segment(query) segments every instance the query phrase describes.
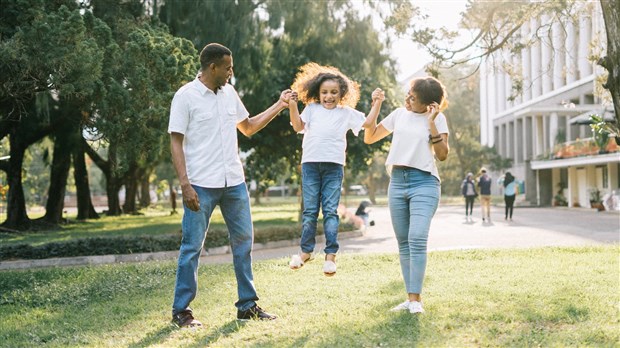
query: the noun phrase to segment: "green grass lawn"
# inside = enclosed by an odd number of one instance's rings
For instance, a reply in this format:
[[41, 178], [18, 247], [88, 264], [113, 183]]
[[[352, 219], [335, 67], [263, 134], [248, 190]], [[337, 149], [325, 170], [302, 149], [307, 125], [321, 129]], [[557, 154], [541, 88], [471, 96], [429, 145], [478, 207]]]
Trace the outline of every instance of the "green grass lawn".
[[256, 284], [261, 298], [260, 305], [279, 316], [277, 321], [240, 323], [235, 320], [236, 285], [231, 265], [203, 265], [199, 272], [199, 293], [192, 305], [196, 315], [206, 326], [201, 329], [177, 329], [169, 324], [175, 269], [175, 262], [163, 262], [0, 272], [0, 345], [10, 347], [56, 346], [201, 347], [208, 345], [220, 347], [312, 347], [511, 346], [598, 346], [618, 347], [620, 343], [618, 245], [605, 247], [430, 252], [424, 295], [426, 313], [417, 316], [406, 313], [391, 313], [388, 309], [405, 299], [397, 254], [375, 255], [342, 254], [339, 258], [339, 273], [331, 279], [323, 276], [320, 261], [311, 262], [299, 271], [288, 270], [286, 258], [257, 262], [254, 266]]

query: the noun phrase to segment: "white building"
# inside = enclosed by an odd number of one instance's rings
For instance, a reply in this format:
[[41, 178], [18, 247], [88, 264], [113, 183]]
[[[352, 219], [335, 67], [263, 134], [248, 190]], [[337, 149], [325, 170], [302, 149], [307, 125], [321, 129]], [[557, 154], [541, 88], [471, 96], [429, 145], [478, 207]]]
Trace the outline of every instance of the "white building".
[[[512, 168], [507, 169], [520, 180], [525, 180], [525, 199], [535, 205], [551, 205], [557, 203], [555, 197], [562, 183], [564, 196], [571, 207], [590, 207], [590, 195], [597, 190], [603, 195], [614, 192], [618, 193], [619, 182], [620, 152], [598, 154], [598, 148], [589, 155], [580, 155], [574, 151], [570, 154], [564, 150], [570, 148], [593, 149], [582, 141], [593, 136], [589, 125], [578, 124], [594, 112], [600, 113], [604, 108], [600, 99], [594, 92], [596, 78], [603, 70], [587, 59], [592, 50], [604, 51], [605, 35], [604, 24], [599, 3], [584, 3], [584, 11], [575, 22], [545, 24], [550, 22], [549, 16], [533, 19], [521, 28], [521, 41], [533, 40], [518, 55], [504, 51], [487, 58], [481, 69], [481, 144], [493, 146], [502, 157], [512, 159]], [[513, 97], [513, 86], [522, 83], [522, 93]], [[617, 151], [613, 137], [607, 149]], [[605, 116], [613, 117], [613, 110]]]

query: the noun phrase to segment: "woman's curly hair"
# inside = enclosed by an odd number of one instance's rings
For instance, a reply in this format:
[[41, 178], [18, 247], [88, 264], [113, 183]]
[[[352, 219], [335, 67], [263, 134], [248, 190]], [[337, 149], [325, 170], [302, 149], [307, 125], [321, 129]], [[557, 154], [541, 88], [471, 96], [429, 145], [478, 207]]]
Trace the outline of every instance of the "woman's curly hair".
[[314, 62], [310, 62], [300, 67], [299, 71], [291, 88], [294, 91], [298, 93], [299, 99], [306, 105], [313, 102], [319, 102], [320, 98], [320, 87], [323, 82], [327, 80], [334, 80], [338, 82], [340, 89], [340, 94], [341, 98], [339, 104], [349, 106], [355, 109], [360, 97], [360, 87], [358, 83], [350, 79], [336, 68], [331, 66], [322, 66]]

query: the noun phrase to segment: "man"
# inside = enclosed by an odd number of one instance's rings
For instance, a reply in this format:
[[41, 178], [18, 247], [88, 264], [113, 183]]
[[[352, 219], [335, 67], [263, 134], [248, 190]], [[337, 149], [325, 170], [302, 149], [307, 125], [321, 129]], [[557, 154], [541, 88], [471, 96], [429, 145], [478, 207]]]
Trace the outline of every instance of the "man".
[[487, 173], [486, 168], [482, 167], [479, 175], [478, 184], [480, 195], [481, 204], [482, 212], [482, 218], [483, 222], [487, 221], [490, 222], [490, 214], [491, 192], [491, 187], [492, 181], [491, 177]]
[[238, 148], [236, 129], [248, 137], [259, 131], [282, 110], [288, 107], [291, 90], [282, 91], [279, 101], [260, 114], [250, 118], [234, 87], [227, 83], [233, 74], [233, 60], [231, 51], [223, 45], [212, 43], [204, 47], [200, 55], [201, 71], [198, 77], [178, 90], [172, 101], [168, 131], [171, 137], [171, 150], [174, 166], [181, 184], [184, 207], [182, 226], [182, 240], [179, 255], [172, 314], [172, 321], [180, 327], [202, 326], [194, 317], [190, 304], [197, 294], [197, 271], [200, 253], [203, 246], [211, 215], [216, 205], [219, 205], [228, 229], [238, 290], [237, 315], [238, 320], [258, 319], [271, 321], [277, 317], [266, 312], [255, 303], [258, 299], [253, 280], [251, 252], [253, 243], [253, 227], [251, 217], [248, 192]]

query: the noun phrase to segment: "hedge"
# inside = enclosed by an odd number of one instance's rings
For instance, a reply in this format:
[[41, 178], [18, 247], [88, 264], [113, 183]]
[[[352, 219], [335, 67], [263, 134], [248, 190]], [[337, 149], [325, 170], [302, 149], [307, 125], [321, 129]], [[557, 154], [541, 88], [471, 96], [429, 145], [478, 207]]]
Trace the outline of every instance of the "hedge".
[[[160, 236], [131, 236], [83, 238], [59, 242], [53, 242], [36, 246], [24, 243], [0, 246], [0, 261], [19, 259], [43, 259], [47, 258], [118, 254], [126, 254], [178, 250], [181, 242], [181, 234], [182, 233]], [[297, 224], [288, 226], [273, 226], [255, 229], [255, 243], [263, 243], [271, 241], [295, 239], [300, 237], [300, 228]], [[205, 249], [229, 245], [228, 231], [224, 229], [218, 229], [208, 231], [205, 243]], [[351, 225], [341, 223], [340, 230], [353, 230]], [[322, 229], [320, 225], [317, 234], [323, 234]]]

